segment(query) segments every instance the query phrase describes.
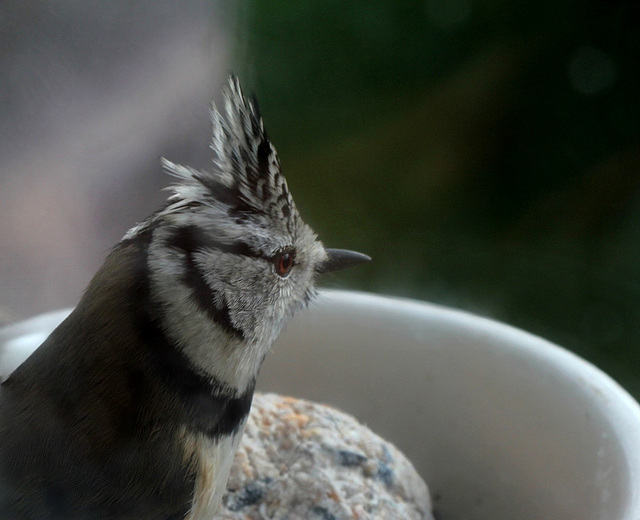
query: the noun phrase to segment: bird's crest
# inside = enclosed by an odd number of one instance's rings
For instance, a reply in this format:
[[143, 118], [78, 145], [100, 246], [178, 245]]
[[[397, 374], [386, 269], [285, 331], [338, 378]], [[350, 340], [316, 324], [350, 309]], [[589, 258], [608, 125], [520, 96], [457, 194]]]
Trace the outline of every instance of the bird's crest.
[[163, 159], [163, 165], [170, 175], [179, 178], [179, 182], [169, 188], [172, 192], [166, 212], [177, 212], [197, 204], [224, 207], [230, 216], [249, 217], [253, 214], [262, 215], [277, 219], [288, 219], [296, 210], [285, 180], [280, 173], [280, 165], [276, 151], [267, 136], [256, 100], [247, 98], [243, 95], [238, 78], [232, 75], [224, 91], [224, 114], [213, 105], [211, 111], [213, 130], [211, 147], [215, 154], [213, 172], [201, 172]]

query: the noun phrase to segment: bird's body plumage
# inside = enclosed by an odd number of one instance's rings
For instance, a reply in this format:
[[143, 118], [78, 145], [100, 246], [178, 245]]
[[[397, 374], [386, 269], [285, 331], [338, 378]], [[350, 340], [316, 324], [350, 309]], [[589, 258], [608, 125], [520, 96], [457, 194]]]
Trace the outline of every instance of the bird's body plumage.
[[[189, 385], [188, 381], [162, 381], [172, 373], [170, 365], [173, 361], [160, 351], [170, 349], [168, 340], [152, 319], [150, 306], [134, 300], [130, 295], [137, 294], [143, 298], [149, 289], [146, 274], [144, 245], [131, 243], [117, 248], [95, 277], [77, 308], [2, 386], [0, 404], [3, 420], [0, 426], [0, 517], [10, 519], [171, 518], [172, 513], [181, 518], [188, 513], [190, 496], [197, 475], [180, 449], [180, 428], [185, 419], [180, 400], [180, 383]], [[113, 268], [120, 273], [116, 283], [104, 284], [103, 278]], [[110, 325], [115, 320], [120, 324], [117, 330]], [[141, 325], [144, 332], [135, 334]]]
[[0, 518], [10, 520], [158, 519], [210, 519], [223, 493], [232, 459], [249, 413], [256, 378], [263, 359], [286, 321], [313, 296], [316, 275], [329, 265], [331, 250], [326, 250], [299, 216], [281, 172], [277, 155], [267, 137], [256, 104], [243, 97], [238, 81], [232, 77], [225, 95], [226, 116], [213, 109], [214, 172], [200, 172], [165, 161], [165, 168], [178, 179], [165, 206], [128, 232], [95, 275], [76, 309], [0, 387]]

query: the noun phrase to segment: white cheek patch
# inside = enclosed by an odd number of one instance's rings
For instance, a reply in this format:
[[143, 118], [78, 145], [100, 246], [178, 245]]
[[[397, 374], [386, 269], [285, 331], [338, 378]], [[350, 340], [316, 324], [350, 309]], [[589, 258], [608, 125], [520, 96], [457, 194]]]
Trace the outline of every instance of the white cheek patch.
[[[222, 385], [241, 394], [252, 384], [270, 344], [271, 335], [261, 335], [258, 340], [245, 341], [236, 335], [230, 334], [216, 322], [211, 317], [193, 298], [193, 288], [187, 286], [183, 281], [186, 267], [185, 254], [173, 249], [152, 246], [150, 253], [151, 296], [153, 300], [161, 303], [163, 328], [166, 335], [189, 359], [201, 372], [213, 377]], [[240, 294], [250, 294], [246, 291], [239, 291], [227, 284], [223, 284], [219, 281], [225, 277], [219, 272], [206, 273], [205, 281], [214, 293], [219, 293], [225, 302], [210, 302], [212, 306], [218, 303], [229, 305], [230, 318], [235, 318], [233, 307], [241, 308], [250, 306], [250, 302], [240, 302], [233, 300]], [[237, 326], [243, 329], [251, 327], [255, 329], [255, 316], [251, 315]]]

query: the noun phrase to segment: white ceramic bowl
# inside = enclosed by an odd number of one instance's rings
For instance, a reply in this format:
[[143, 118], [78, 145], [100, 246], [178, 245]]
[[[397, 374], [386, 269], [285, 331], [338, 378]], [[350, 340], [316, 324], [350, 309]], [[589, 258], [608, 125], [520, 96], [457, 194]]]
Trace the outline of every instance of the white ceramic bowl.
[[[567, 351], [517, 329], [469, 314], [418, 302], [347, 292], [323, 292], [319, 300], [293, 320], [266, 361], [260, 379], [259, 388], [330, 403], [354, 414], [382, 436], [396, 443], [411, 459], [430, 486], [442, 520], [640, 520], [640, 407], [621, 387], [595, 367]], [[5, 374], [32, 350], [65, 314], [59, 313], [32, 319], [0, 332], [0, 373]]]
[[408, 455], [430, 486], [443, 520], [640, 520], [640, 407], [618, 384], [586, 361], [544, 340], [508, 326], [462, 312], [423, 303], [348, 292], [325, 292], [314, 306], [294, 319], [267, 360], [259, 380], [262, 388], [335, 404], [367, 423], [375, 431], [395, 443]]

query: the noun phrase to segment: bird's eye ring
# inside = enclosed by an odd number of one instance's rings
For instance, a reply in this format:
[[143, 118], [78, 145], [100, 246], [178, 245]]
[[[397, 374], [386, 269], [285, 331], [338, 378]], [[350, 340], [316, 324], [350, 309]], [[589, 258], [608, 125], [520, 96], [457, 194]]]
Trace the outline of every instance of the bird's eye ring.
[[285, 251], [276, 255], [273, 259], [274, 264], [276, 273], [282, 277], [286, 277], [291, 271], [294, 265], [294, 252], [290, 251]]

